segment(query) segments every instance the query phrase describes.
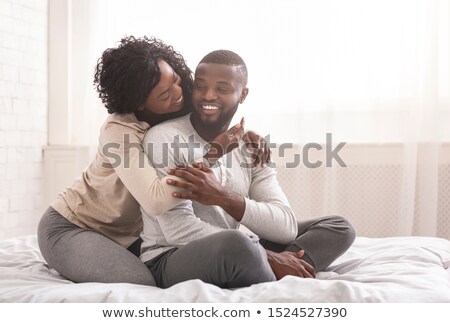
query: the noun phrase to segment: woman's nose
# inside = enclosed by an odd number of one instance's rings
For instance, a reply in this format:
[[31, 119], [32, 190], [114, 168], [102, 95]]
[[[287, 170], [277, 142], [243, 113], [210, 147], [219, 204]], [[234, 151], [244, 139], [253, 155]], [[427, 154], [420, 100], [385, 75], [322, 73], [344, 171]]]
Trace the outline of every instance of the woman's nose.
[[175, 101], [179, 99], [182, 94], [182, 90], [181, 85], [175, 84], [173, 91], [173, 92], [172, 96]]

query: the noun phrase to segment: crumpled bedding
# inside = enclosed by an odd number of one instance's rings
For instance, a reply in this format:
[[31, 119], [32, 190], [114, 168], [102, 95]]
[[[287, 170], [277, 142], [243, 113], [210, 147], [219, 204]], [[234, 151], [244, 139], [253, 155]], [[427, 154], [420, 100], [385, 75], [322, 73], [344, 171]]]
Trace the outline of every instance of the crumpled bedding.
[[338, 302], [450, 302], [450, 240], [427, 237], [410, 237], [376, 238], [357, 237], [351, 248], [323, 272], [318, 273], [316, 279], [305, 279], [289, 276], [279, 281], [260, 284], [232, 290], [224, 289], [196, 280], [187, 281], [166, 289], [131, 284], [73, 283], [60, 276], [55, 270], [48, 268], [38, 249], [36, 236], [28, 236], [0, 241], [0, 302], [138, 302], [190, 302], [256, 302], [260, 303], [289, 302], [313, 303]]

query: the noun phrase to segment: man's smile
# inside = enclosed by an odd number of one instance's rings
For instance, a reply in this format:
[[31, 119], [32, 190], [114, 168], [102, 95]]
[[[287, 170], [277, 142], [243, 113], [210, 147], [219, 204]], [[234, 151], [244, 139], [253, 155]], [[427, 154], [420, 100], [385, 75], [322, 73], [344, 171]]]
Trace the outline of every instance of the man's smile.
[[214, 114], [220, 110], [220, 108], [218, 105], [212, 104], [201, 104], [200, 107], [201, 113], [206, 115], [210, 115]]

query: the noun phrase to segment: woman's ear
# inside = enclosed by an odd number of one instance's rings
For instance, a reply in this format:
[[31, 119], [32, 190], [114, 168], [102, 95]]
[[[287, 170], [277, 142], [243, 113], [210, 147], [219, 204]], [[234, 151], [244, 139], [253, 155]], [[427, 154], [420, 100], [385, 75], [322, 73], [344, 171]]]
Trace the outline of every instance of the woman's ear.
[[248, 94], [249, 90], [248, 88], [244, 88], [241, 93], [239, 101], [240, 104], [242, 104], [245, 100]]

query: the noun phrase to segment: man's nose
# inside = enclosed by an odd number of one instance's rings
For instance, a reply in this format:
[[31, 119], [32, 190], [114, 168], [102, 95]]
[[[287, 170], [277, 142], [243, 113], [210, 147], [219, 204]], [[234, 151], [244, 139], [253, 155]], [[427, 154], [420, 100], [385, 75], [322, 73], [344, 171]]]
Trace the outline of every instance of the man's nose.
[[207, 101], [211, 101], [216, 99], [217, 97], [216, 93], [213, 89], [209, 89], [204, 92], [204, 94], [203, 99]]

